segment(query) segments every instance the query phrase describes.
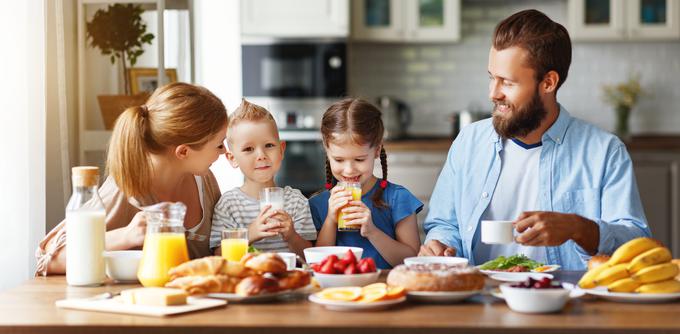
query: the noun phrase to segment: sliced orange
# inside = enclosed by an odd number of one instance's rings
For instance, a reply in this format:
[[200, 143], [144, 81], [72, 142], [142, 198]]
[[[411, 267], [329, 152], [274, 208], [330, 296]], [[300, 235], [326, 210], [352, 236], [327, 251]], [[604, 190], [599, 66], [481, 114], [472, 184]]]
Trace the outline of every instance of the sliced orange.
[[397, 299], [405, 295], [406, 293], [405, 289], [403, 287], [399, 286], [389, 286], [387, 290], [386, 300], [387, 299]]
[[387, 284], [383, 283], [374, 283], [363, 287], [363, 290], [368, 291], [368, 290], [379, 289], [386, 289], [388, 288]]
[[387, 295], [387, 289], [373, 288], [373, 289], [365, 291], [363, 293], [361, 297], [358, 301], [359, 302], [363, 303], [367, 303], [379, 301], [384, 300]]
[[323, 290], [317, 294], [318, 297], [324, 299], [338, 301], [354, 301], [358, 299], [362, 296], [362, 288], [358, 287], [339, 287], [335, 288], [328, 288]]

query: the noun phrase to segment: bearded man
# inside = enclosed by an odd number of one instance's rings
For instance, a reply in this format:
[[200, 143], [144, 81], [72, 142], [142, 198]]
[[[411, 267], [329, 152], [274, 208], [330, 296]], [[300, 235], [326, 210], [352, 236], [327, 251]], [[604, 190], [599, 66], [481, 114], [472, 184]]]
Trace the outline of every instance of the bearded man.
[[[428, 236], [418, 255], [456, 255], [468, 258], [471, 264], [479, 264], [502, 255], [524, 254], [539, 262], [560, 265], [567, 270], [584, 270], [590, 257], [597, 253], [611, 254], [616, 248], [630, 239], [650, 235], [639, 196], [631, 160], [623, 143], [615, 136], [581, 120], [571, 117], [565, 108], [557, 102], [556, 92], [566, 80], [571, 60], [571, 43], [567, 30], [539, 11], [527, 10], [515, 14], [502, 21], [495, 29], [488, 63], [489, 97], [494, 106], [493, 118], [477, 122], [463, 129], [452, 145], [430, 200], [430, 211], [423, 225]], [[508, 244], [485, 244], [481, 242], [481, 220], [512, 220], [515, 228], [515, 242]]]

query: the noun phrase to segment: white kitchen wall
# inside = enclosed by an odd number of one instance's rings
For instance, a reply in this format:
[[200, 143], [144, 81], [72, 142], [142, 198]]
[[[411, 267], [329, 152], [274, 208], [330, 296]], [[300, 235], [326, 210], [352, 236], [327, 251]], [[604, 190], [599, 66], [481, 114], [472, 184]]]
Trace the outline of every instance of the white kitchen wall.
[[[515, 1], [462, 1], [462, 42], [455, 44], [432, 44], [422, 45], [363, 43], [353, 43], [350, 48], [349, 87], [351, 94], [369, 97], [386, 94], [404, 98], [416, 113], [409, 133], [424, 135], [450, 135], [448, 116], [454, 111], [464, 109], [490, 110], [491, 105], [487, 98], [488, 88], [487, 62], [492, 33], [497, 23], [506, 17], [520, 10], [534, 8], [544, 12], [554, 20], [566, 26], [567, 4], [565, 0], [519, 0]], [[558, 93], [558, 99], [572, 114], [608, 130], [613, 130], [614, 112], [601, 98], [601, 84], [624, 81], [632, 70], [642, 74], [642, 83], [653, 95], [643, 99], [632, 115], [631, 128], [633, 133], [680, 133], [680, 49], [680, 41], [664, 42], [573, 42], [573, 58], [568, 78]]]

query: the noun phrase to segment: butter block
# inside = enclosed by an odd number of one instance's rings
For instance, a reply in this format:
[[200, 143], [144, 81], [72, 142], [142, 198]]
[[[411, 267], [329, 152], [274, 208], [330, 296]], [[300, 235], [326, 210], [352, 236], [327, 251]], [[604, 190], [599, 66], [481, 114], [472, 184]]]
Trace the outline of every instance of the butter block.
[[161, 306], [182, 305], [186, 304], [187, 297], [187, 293], [180, 289], [176, 289], [156, 287], [147, 287], [143, 288], [139, 288], [126, 290], [121, 291], [121, 300], [127, 304], [132, 304], [152, 306]]

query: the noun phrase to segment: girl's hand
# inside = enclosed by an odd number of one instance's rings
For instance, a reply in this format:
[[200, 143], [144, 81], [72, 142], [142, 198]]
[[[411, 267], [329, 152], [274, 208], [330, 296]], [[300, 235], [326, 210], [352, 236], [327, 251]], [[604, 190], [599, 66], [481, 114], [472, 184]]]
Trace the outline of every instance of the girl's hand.
[[344, 213], [345, 224], [349, 226], [350, 225], [360, 225], [361, 227], [360, 232], [362, 237], [367, 237], [377, 230], [375, 226], [372, 221], [372, 217], [370, 209], [361, 201], [349, 201], [350, 206], [342, 210]]
[[146, 230], [147, 223], [145, 215], [143, 211], [138, 211], [135, 215], [131, 221], [124, 229], [124, 239], [128, 244], [127, 249], [137, 248], [138, 247], [143, 246]]
[[352, 200], [352, 196], [351, 192], [340, 186], [337, 186], [331, 189], [331, 194], [328, 201], [328, 217], [332, 223], [337, 224], [337, 218], [339, 210], [346, 205]]
[[275, 215], [273, 217], [279, 224], [280, 227], [272, 229], [272, 231], [276, 231], [281, 236], [284, 241], [288, 241], [291, 236], [296, 233], [294, 228], [294, 224], [291, 217], [286, 211], [282, 210], [277, 210]]
[[270, 219], [277, 214], [277, 210], [271, 210], [271, 205], [265, 205], [258, 216], [248, 227], [248, 235], [249, 243], [255, 242], [260, 240], [264, 238], [276, 236], [279, 233], [273, 229], [278, 228], [278, 222], [275, 220], [270, 222]]

